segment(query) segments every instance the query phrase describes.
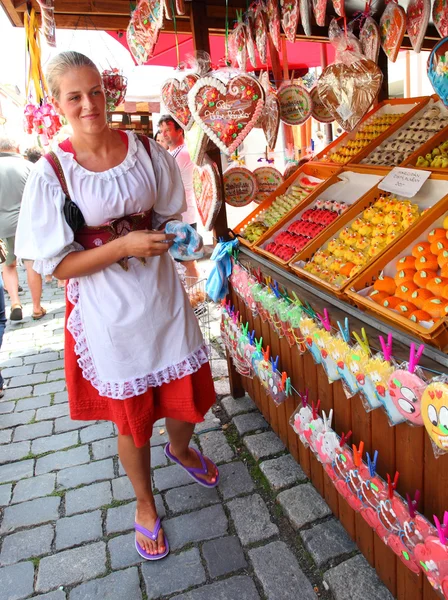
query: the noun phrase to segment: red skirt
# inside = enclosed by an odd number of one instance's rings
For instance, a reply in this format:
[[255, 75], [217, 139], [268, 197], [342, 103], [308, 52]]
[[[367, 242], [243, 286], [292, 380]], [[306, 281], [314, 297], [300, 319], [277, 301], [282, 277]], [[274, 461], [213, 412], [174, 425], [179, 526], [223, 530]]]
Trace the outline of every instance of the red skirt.
[[[75, 420], [109, 420], [116, 424], [121, 435], [132, 435], [136, 447], [143, 447], [151, 437], [154, 421], [167, 417], [191, 423], [198, 423], [204, 421], [204, 415], [215, 402], [215, 393], [210, 366], [207, 362], [195, 373], [156, 387], [150, 388], [143, 394], [123, 400], [118, 400], [100, 396], [97, 390], [83, 377], [74, 348], [75, 342], [69, 331], [65, 327], [65, 370], [71, 418]], [[66, 304], [66, 322], [74, 307], [67, 299]]]

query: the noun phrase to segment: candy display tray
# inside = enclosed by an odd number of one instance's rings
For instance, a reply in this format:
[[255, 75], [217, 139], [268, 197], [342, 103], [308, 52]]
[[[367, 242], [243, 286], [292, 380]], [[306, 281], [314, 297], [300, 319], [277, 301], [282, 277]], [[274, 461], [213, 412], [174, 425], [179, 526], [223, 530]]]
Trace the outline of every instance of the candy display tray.
[[435, 206], [430, 217], [425, 215], [420, 219], [412, 230], [407, 232], [405, 236], [392, 247], [388, 248], [383, 254], [354, 279], [350, 286], [346, 288], [345, 292], [350, 301], [361, 309], [372, 313], [382, 320], [390, 323], [442, 349], [448, 345], [448, 318], [444, 318], [426, 323], [414, 323], [397, 312], [386, 308], [374, 302], [368, 296], [376, 279], [382, 273], [386, 276], [394, 277], [398, 261], [405, 256], [410, 255], [414, 246], [419, 242], [426, 240], [429, 233], [434, 228], [442, 226], [443, 219], [448, 211], [448, 196]]
[[419, 156], [424, 155], [431, 152], [434, 148], [438, 147], [442, 143], [448, 141], [448, 126], [431, 138], [417, 151], [410, 156], [403, 164], [404, 167], [409, 168], [415, 168], [425, 170], [436, 173], [445, 174], [448, 178], [448, 169], [429, 167], [417, 166], [417, 161]]
[[[341, 135], [317, 155], [314, 160], [324, 164], [343, 166], [358, 162], [358, 157], [366, 152], [369, 154], [381, 143], [385, 140], [395, 131], [408, 121], [426, 105], [430, 99], [429, 97], [419, 97], [421, 98], [395, 99], [386, 100], [380, 103], [369, 112], [354, 131]], [[344, 165], [330, 161], [328, 157], [329, 154], [335, 152], [355, 138], [356, 134], [363, 125], [377, 117], [386, 114], [396, 114], [399, 113], [405, 113], [401, 118], [384, 132], [374, 139], [357, 154], [352, 157], [349, 162]]]
[[[302, 178], [307, 178], [313, 181], [320, 180], [322, 183], [318, 186], [311, 193], [321, 189], [322, 184], [336, 173], [340, 171], [341, 167], [336, 165], [330, 166], [311, 163], [307, 163], [303, 165], [278, 187], [277, 190], [256, 207], [240, 224], [233, 229], [233, 232], [238, 235], [239, 242], [248, 247], [252, 247], [258, 241], [251, 242], [243, 237], [242, 234], [246, 226], [255, 221], [260, 213], [270, 207], [277, 197], [285, 193], [293, 185], [297, 185]], [[305, 197], [293, 210], [302, 204], [309, 197]]]
[[[369, 189], [376, 186], [384, 176], [383, 170], [371, 169], [369, 174], [355, 166], [355, 167], [345, 167], [325, 182], [323, 186], [319, 186], [306, 200], [287, 215], [257, 241], [253, 247], [254, 251], [267, 257], [281, 266], [286, 267], [290, 261], [285, 261], [266, 250], [266, 246], [280, 233], [287, 230], [292, 222], [300, 218], [304, 211], [314, 206], [317, 200], [327, 200], [344, 201], [350, 207], [315, 238], [298, 254], [294, 256], [292, 260], [298, 260], [311, 244], [325, 238], [329, 233], [339, 229], [341, 220], [360, 200]], [[371, 177], [370, 182], [366, 178], [367, 176]]]
[[[375, 257], [371, 258], [355, 276], [349, 278], [339, 287], [322, 279], [304, 269], [306, 261], [310, 260], [318, 250], [325, 250], [330, 240], [338, 237], [341, 230], [350, 225], [366, 209], [374, 204], [384, 193], [376, 187], [369, 192], [337, 221], [337, 228], [331, 232], [326, 231], [305, 248], [298, 259], [294, 258], [289, 262], [289, 267], [299, 276], [305, 278], [330, 291], [338, 297], [346, 296], [345, 291], [352, 286], [354, 281], [358, 278], [376, 261], [392, 248], [394, 253], [396, 247], [406, 235], [412, 235], [418, 225], [422, 223], [428, 226], [433, 222], [442, 204], [448, 195], [448, 179], [438, 174], [431, 174], [429, 179], [425, 182], [418, 194], [411, 199], [411, 203], [417, 203], [421, 210], [426, 210], [425, 214], [415, 221], [408, 229], [404, 231], [392, 242], [388, 245]], [[403, 199], [397, 196], [398, 199]]]

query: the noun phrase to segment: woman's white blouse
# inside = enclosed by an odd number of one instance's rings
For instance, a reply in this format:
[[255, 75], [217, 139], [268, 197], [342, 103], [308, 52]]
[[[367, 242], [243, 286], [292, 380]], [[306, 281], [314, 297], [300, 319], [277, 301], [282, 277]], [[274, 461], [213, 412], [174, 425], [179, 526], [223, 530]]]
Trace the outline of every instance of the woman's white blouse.
[[[135, 258], [129, 258], [127, 272], [115, 264], [93, 275], [71, 279], [67, 286], [67, 297], [74, 306], [66, 326], [76, 341], [75, 349], [84, 377], [104, 396], [121, 400], [144, 393], [148, 389], [195, 372], [209, 359], [197, 321], [170, 256], [167, 252], [164, 256], [147, 258], [145, 266]], [[70, 197], [80, 208], [88, 226], [98, 226], [116, 218], [153, 209], [153, 229], [157, 228], [169, 218], [180, 219], [186, 207], [183, 185], [175, 160], [151, 139], [151, 159], [134, 133], [128, 131], [129, 142], [127, 156], [121, 164], [105, 172], [96, 173], [87, 170], [77, 163], [72, 154], [57, 147], [55, 151], [62, 165]], [[71, 252], [84, 250], [74, 239], [73, 232], [66, 222], [63, 213], [64, 193], [51, 165], [43, 158], [35, 165], [25, 187], [16, 236], [16, 254], [21, 258], [34, 260], [34, 269], [42, 274], [51, 274], [64, 257]]]

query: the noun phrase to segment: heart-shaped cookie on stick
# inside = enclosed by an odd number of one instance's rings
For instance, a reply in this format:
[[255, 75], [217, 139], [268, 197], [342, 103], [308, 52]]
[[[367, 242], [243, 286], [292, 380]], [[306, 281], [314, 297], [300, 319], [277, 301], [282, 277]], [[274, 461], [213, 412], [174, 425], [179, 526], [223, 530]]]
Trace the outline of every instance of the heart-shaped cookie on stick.
[[204, 227], [207, 231], [211, 230], [222, 203], [220, 178], [217, 166], [210, 158], [206, 157], [202, 166], [195, 165], [193, 172], [193, 190], [198, 212]]
[[200, 77], [195, 74], [188, 74], [181, 80], [174, 78], [170, 78], [162, 85], [161, 94], [163, 104], [166, 106], [168, 112], [178, 124], [186, 130], [190, 129], [194, 121], [188, 105], [188, 93]]
[[431, 10], [431, 0], [410, 0], [407, 9], [406, 22], [407, 20], [407, 32], [413, 48], [416, 53], [419, 53], [425, 36], [429, 21]]

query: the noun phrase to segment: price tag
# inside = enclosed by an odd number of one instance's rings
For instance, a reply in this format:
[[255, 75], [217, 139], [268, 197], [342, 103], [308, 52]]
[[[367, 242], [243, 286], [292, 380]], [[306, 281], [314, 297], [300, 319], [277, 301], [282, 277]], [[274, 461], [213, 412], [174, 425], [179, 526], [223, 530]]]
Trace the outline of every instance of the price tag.
[[430, 171], [417, 170], [397, 167], [392, 170], [378, 185], [379, 189], [407, 198], [412, 198], [417, 194], [430, 175]]

